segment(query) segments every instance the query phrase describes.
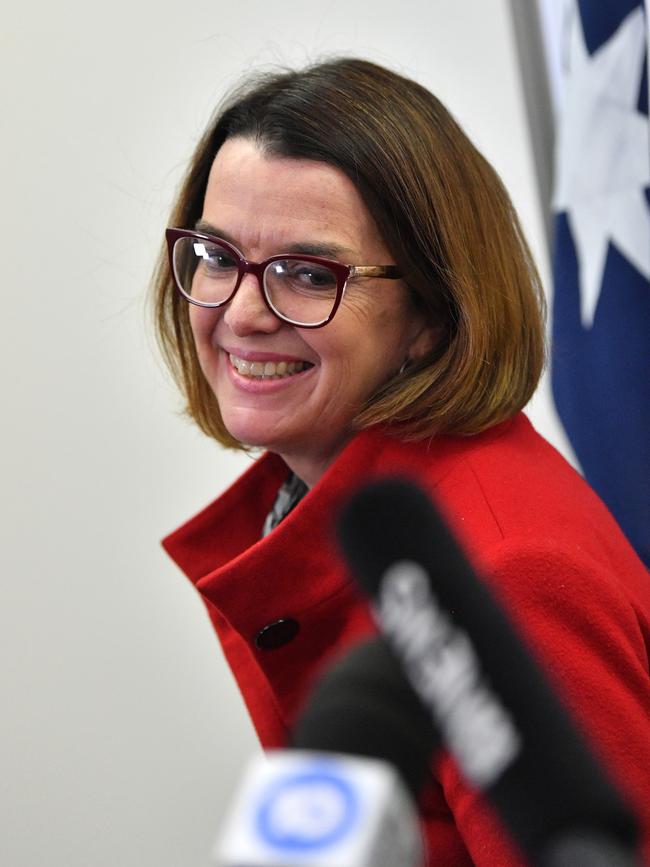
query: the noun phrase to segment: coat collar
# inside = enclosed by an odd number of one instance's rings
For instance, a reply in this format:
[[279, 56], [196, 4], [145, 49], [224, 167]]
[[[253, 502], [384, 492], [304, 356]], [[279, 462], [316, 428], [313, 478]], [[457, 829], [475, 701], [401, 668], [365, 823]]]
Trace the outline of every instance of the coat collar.
[[403, 442], [376, 428], [360, 432], [345, 448], [316, 485], [278, 527], [261, 539], [263, 523], [289, 470], [279, 456], [266, 453], [214, 502], [163, 540], [163, 547], [207, 599], [224, 613], [234, 627], [243, 627], [253, 609], [261, 622], [278, 616], [277, 600], [292, 598], [296, 610], [304, 610], [343, 590], [348, 580], [343, 567], [334, 568], [333, 561], [338, 560], [334, 527], [337, 514], [352, 492], [374, 478], [398, 475], [415, 480], [421, 479], [425, 461], [427, 487], [432, 490], [455, 465], [470, 443], [473, 450], [500, 435], [503, 424], [487, 432], [471, 437], [438, 437], [426, 442]]

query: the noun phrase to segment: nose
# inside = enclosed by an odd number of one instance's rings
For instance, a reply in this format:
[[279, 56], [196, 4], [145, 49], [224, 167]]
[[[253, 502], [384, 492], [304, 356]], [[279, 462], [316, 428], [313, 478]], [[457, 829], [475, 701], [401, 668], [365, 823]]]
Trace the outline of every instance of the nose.
[[260, 332], [265, 333], [271, 333], [279, 329], [283, 324], [271, 311], [267, 306], [262, 294], [262, 288], [256, 275], [249, 273], [244, 275], [241, 284], [231, 301], [226, 305], [223, 319], [235, 335], [241, 337]]

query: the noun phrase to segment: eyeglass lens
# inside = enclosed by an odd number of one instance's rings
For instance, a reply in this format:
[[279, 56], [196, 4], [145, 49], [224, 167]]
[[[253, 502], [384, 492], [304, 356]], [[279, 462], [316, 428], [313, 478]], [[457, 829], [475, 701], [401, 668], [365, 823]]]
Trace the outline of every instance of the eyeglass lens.
[[[263, 287], [267, 300], [275, 312], [296, 324], [315, 325], [323, 322], [329, 317], [336, 302], [337, 292], [337, 275], [327, 266], [292, 257], [271, 262], [264, 271]], [[230, 250], [208, 240], [182, 236], [174, 245], [174, 269], [177, 280], [184, 294], [189, 298], [204, 304], [217, 305], [227, 301], [235, 288], [239, 273], [239, 261]]]

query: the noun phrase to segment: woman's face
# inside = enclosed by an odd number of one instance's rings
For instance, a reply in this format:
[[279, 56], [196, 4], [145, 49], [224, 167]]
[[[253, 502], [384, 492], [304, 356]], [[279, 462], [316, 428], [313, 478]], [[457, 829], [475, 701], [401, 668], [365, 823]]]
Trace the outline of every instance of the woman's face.
[[[401, 280], [362, 278], [351, 281], [334, 319], [321, 329], [301, 329], [279, 321], [265, 305], [256, 276], [247, 274], [233, 300], [222, 309], [190, 308], [191, 324], [201, 367], [216, 396], [226, 429], [242, 443], [277, 452], [308, 485], [314, 484], [351, 435], [351, 422], [367, 398], [400, 369], [405, 360], [421, 357], [431, 346], [431, 334], [411, 307], [406, 288]], [[317, 161], [267, 156], [249, 139], [234, 138], [225, 142], [213, 162], [205, 197], [201, 224], [209, 232], [230, 241], [248, 260], [259, 261], [280, 252], [310, 252], [316, 246], [324, 256], [355, 265], [387, 265], [393, 261], [353, 183], [338, 169]], [[280, 366], [281, 378], [260, 375], [268, 362]]]

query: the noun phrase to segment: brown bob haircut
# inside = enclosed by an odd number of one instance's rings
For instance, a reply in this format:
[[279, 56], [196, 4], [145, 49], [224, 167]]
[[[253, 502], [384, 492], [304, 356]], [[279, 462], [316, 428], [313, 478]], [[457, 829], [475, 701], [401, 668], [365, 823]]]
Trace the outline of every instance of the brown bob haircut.
[[[418, 309], [439, 329], [440, 338], [431, 354], [389, 381], [358, 410], [357, 428], [386, 423], [402, 438], [417, 439], [444, 433], [473, 434], [515, 415], [531, 398], [544, 364], [544, 303], [538, 275], [508, 194], [497, 175], [438, 99], [417, 83], [365, 60], [342, 58], [314, 65], [305, 69], [258, 76], [238, 88], [219, 109], [198, 144], [171, 215], [170, 225], [192, 229], [200, 218], [209, 174], [215, 155], [226, 139], [237, 136], [253, 139], [267, 156], [311, 159], [332, 165], [347, 175], [356, 186], [403, 275]], [[158, 339], [166, 361], [187, 400], [187, 412], [205, 433], [227, 446], [243, 448], [224, 428], [216, 398], [200, 370], [189, 322], [189, 306], [175, 288], [163, 250], [153, 280]]]

